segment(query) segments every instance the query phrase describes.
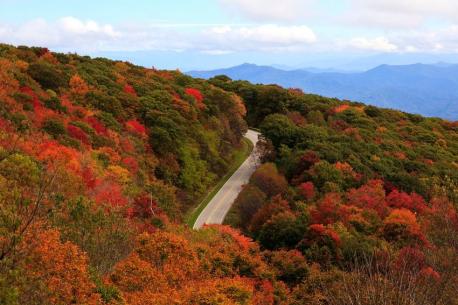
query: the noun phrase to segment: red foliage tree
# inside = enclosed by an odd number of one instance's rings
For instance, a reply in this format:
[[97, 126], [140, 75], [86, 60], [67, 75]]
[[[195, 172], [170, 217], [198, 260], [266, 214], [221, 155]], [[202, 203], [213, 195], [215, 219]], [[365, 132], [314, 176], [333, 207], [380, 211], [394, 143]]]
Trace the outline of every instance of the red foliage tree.
[[229, 236], [242, 250], [246, 251], [255, 246], [255, 244], [251, 238], [247, 237], [244, 235], [239, 231], [229, 226], [215, 226], [220, 233], [221, 231], [221, 234]]
[[440, 274], [431, 267], [424, 267], [420, 272], [420, 277], [427, 280], [431, 280], [431, 279], [436, 282], [439, 282], [441, 278]]
[[311, 219], [311, 223], [318, 224], [323, 224], [325, 225], [334, 223], [340, 220], [340, 216], [338, 212], [340, 208], [338, 208], [341, 203], [341, 199], [339, 194], [335, 193], [329, 193], [313, 208], [311, 208], [310, 213]]
[[72, 137], [78, 140], [87, 145], [91, 143], [90, 142], [89, 138], [85, 132], [80, 128], [76, 126], [72, 125], [68, 125], [67, 130], [68, 134]]
[[22, 87], [21, 89], [20, 87], [20, 92], [25, 94], [32, 98], [32, 103], [35, 110], [36, 111], [41, 108], [43, 107], [43, 106], [38, 97], [36, 93], [29, 87]]
[[316, 163], [317, 163], [321, 160], [320, 159], [317, 153], [313, 151], [307, 151], [301, 158], [300, 160], [302, 164], [303, 164], [305, 168], [303, 169], [308, 169]]
[[322, 237], [326, 236], [330, 238], [337, 246], [339, 246], [341, 242], [341, 240], [338, 234], [332, 229], [324, 226], [325, 225], [319, 224], [313, 224], [309, 226], [309, 227], [312, 239], [312, 240], [316, 239], [320, 239]]
[[94, 199], [99, 204], [105, 203], [109, 204], [114, 207], [125, 206], [128, 202], [127, 198], [123, 195], [123, 191], [120, 185], [113, 182], [105, 181], [97, 186], [95, 190], [95, 194]]
[[95, 130], [97, 134], [104, 135], [106, 136], [108, 133], [107, 134], [107, 129], [96, 117], [92, 116], [86, 118], [86, 122]]
[[201, 110], [205, 108], [206, 106], [203, 102], [204, 98], [202, 94], [198, 89], [192, 88], [187, 88], [185, 91], [185, 93], [191, 96], [195, 99], [197, 107]]
[[299, 193], [307, 200], [312, 200], [315, 196], [315, 188], [313, 182], [309, 182], [311, 181], [303, 183], [299, 186]]
[[197, 89], [192, 88], [188, 88], [185, 90], [186, 94], [193, 96], [196, 100], [202, 102], [203, 100], [203, 96], [201, 92]]
[[85, 184], [87, 188], [92, 189], [97, 185], [97, 179], [92, 169], [88, 166], [87, 166], [82, 169], [81, 177], [82, 176], [83, 181]]
[[153, 199], [151, 195], [145, 194], [144, 194], [134, 199], [133, 204], [132, 211], [132, 215], [130, 216], [141, 218], [149, 218], [156, 214], [157, 206], [157, 202]]
[[146, 134], [146, 130], [145, 126], [140, 123], [136, 120], [130, 120], [125, 123], [127, 130], [131, 132], [141, 136], [145, 136]]
[[137, 96], [137, 92], [135, 90], [131, 85], [127, 84], [126, 84], [123, 89], [124, 92], [133, 96]]
[[124, 152], [129, 153], [133, 153], [135, 150], [135, 148], [131, 141], [127, 138], [121, 138], [120, 141], [121, 148], [122, 148]]
[[139, 167], [138, 163], [136, 159], [132, 157], [127, 157], [123, 159], [122, 162], [132, 174], [136, 174], [138, 172], [139, 168]]
[[415, 193], [408, 194], [404, 192], [400, 192], [395, 189], [386, 197], [386, 201], [388, 206], [394, 208], [405, 208], [418, 213], [422, 213], [428, 208], [423, 198], [419, 195]]
[[363, 209], [371, 209], [377, 212], [378, 215], [383, 218], [388, 214], [388, 210], [385, 201], [385, 192], [383, 186], [383, 182], [380, 180], [372, 180], [357, 189], [351, 189], [347, 194], [347, 199], [350, 205], [354, 205]]

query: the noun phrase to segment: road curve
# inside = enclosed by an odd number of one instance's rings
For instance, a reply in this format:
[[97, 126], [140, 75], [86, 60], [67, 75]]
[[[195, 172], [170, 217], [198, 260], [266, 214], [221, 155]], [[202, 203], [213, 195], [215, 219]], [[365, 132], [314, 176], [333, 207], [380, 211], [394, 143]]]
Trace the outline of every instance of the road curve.
[[228, 180], [208, 204], [198, 217], [192, 229], [199, 229], [206, 224], [222, 224], [226, 215], [240, 192], [243, 185], [247, 184], [251, 176], [258, 166], [258, 159], [256, 153], [256, 145], [258, 141], [259, 133], [253, 130], [249, 130], [245, 136], [245, 137], [253, 143], [255, 147], [248, 158], [244, 162]]

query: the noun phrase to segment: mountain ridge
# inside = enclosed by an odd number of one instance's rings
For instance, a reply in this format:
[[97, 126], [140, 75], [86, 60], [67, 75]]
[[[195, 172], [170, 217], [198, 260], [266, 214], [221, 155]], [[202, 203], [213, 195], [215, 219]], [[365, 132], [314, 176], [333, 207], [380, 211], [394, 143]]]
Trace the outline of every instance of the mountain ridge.
[[190, 71], [186, 73], [192, 76], [207, 79], [218, 75], [224, 74], [235, 80], [247, 80], [251, 82], [265, 84], [277, 84], [281, 86], [299, 88], [306, 92], [331, 97], [362, 102], [377, 106], [391, 108], [432, 117], [440, 117], [452, 120], [458, 119], [458, 64], [424, 64], [418, 63], [409, 65], [381, 65], [363, 72], [344, 73], [340, 72], [320, 72], [316, 73], [301, 69], [292, 70], [288, 71], [268, 66], [260, 66], [252, 64], [244, 64], [229, 68], [206, 71]]

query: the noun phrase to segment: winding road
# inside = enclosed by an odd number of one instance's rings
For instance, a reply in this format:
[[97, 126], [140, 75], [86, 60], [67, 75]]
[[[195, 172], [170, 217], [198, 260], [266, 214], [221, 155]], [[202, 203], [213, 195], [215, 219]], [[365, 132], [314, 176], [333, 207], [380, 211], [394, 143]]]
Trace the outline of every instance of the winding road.
[[258, 141], [259, 133], [253, 130], [249, 130], [245, 136], [245, 137], [253, 143], [255, 147], [248, 158], [244, 162], [228, 180], [208, 204], [198, 217], [192, 229], [199, 229], [206, 224], [222, 224], [226, 215], [230, 209], [235, 200], [242, 189], [243, 185], [247, 184], [251, 176], [258, 166], [258, 158], [256, 152], [256, 145]]

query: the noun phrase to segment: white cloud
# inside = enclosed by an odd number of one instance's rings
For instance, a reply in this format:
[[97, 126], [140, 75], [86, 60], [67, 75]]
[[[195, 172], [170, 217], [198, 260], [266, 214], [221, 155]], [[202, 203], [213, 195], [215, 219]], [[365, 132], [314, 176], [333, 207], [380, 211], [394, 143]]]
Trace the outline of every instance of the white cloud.
[[393, 52], [398, 50], [398, 46], [392, 43], [385, 37], [368, 38], [358, 37], [359, 38], [354, 38], [349, 41], [346, 45], [349, 47], [361, 50], [373, 51], [382, 52]]
[[119, 33], [116, 33], [111, 25], [100, 25], [94, 21], [90, 20], [86, 21], [82, 21], [76, 18], [72, 17], [64, 17], [59, 20], [58, 23], [61, 29], [69, 33], [80, 34], [85, 35], [83, 34], [93, 33], [105, 35], [112, 37], [119, 36]]
[[211, 28], [205, 31], [204, 39], [212, 44], [217, 44], [221, 49], [242, 51], [251, 50], [284, 50], [305, 47], [317, 41], [315, 33], [308, 26], [289, 26], [267, 25], [258, 25], [260, 26], [240, 27], [232, 27], [228, 26]]
[[371, 26], [380, 28], [413, 28], [424, 25], [431, 20], [442, 21], [458, 21], [458, 0], [338, 0], [330, 1], [306, 0], [218, 0], [223, 9], [233, 13], [238, 17], [242, 16], [251, 20], [270, 23], [285, 22], [303, 23], [306, 19], [309, 24], [311, 20], [325, 24], [333, 23], [351, 25], [359, 27]]
[[36, 19], [25, 23], [15, 28], [13, 27], [7, 27], [7, 30], [2, 34], [7, 37], [18, 43], [39, 44], [43, 41], [47, 42], [50, 44], [55, 44], [59, 39], [58, 29], [50, 26], [45, 20], [41, 19]]
[[311, 8], [316, 1], [314, 0], [280, 0], [282, 1], [274, 0], [219, 0], [220, 4], [226, 9], [230, 10], [236, 14], [241, 14], [246, 17], [253, 20], [270, 22], [281, 21], [296, 21], [310, 15], [313, 10]]
[[82, 21], [73, 17], [65, 17], [53, 22], [49, 22], [43, 19], [35, 19], [16, 26], [10, 25], [0, 26], [0, 40], [4, 42], [18, 45], [23, 44], [30, 45], [45, 46], [53, 48], [66, 49], [82, 49], [86, 48], [90, 49], [99, 48], [114, 42], [121, 34], [115, 31], [111, 25], [101, 25], [94, 21]]
[[392, 39], [395, 44], [404, 46], [404, 50], [407, 52], [411, 51], [420, 52], [441, 52], [454, 53], [458, 52], [458, 25], [454, 25], [435, 30], [419, 30], [393, 35]]
[[378, 32], [364, 31], [352, 36], [346, 32], [346, 40], [337, 39], [333, 33], [320, 32], [320, 40], [310, 27], [303, 25], [273, 24], [245, 25], [223, 24], [141, 24], [137, 23], [110, 25], [88, 20], [82, 20], [72, 17], [65, 17], [54, 21], [39, 19], [31, 20], [18, 25], [0, 24], [0, 41], [17, 45], [23, 44], [28, 45], [44, 46], [60, 51], [92, 52], [97, 51], [125, 51], [154, 50], [175, 52], [194, 51], [216, 56], [239, 52], [327, 52], [350, 51], [375, 52], [426, 52], [449, 53], [458, 52], [458, 25], [445, 26], [429, 30], [421, 27], [410, 30], [402, 30]]
[[89, 20], [84, 21], [73, 17], [64, 17], [54, 22], [50, 22], [43, 19], [36, 19], [17, 26], [8, 25], [0, 26], [0, 41], [17, 45], [21, 44], [43, 46], [62, 51], [123, 51], [146, 50], [178, 51], [193, 50], [215, 55], [225, 54], [236, 51], [252, 50], [256, 51], [285, 50], [311, 44], [317, 40], [313, 31], [305, 26], [293, 26], [261, 25], [257, 26], [197, 24], [126, 24], [114, 26], [109, 24], [102, 24]]
[[454, 25], [435, 30], [416, 30], [397, 32], [391, 35], [376, 37], [356, 37], [343, 41], [337, 41], [336, 44], [339, 49], [350, 50], [359, 50], [383, 53], [395, 52], [408, 53], [458, 53], [458, 25]]

